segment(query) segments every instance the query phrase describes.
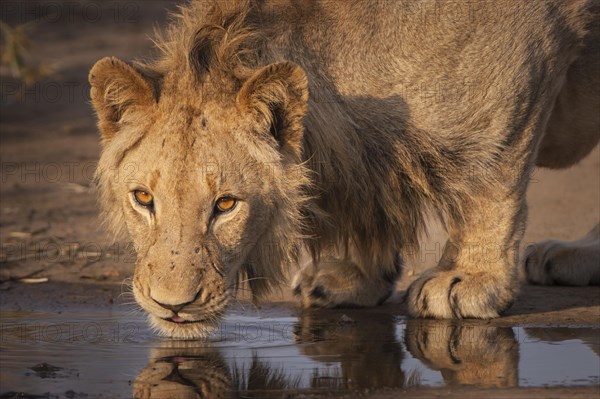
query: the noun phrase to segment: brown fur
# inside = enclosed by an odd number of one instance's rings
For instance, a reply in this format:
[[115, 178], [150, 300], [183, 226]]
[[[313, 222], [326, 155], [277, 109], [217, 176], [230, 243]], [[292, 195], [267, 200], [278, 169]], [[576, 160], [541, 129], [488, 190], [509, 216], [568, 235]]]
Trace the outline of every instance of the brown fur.
[[[402, 255], [425, 231], [425, 215], [435, 213], [442, 219], [450, 235], [441, 264], [416, 281], [407, 294], [412, 316], [492, 318], [511, 304], [516, 290], [516, 261], [526, 216], [524, 192], [538, 150], [561, 134], [544, 135], [556, 101], [566, 89], [574, 99], [572, 65], [586, 65], [585, 57], [597, 43], [585, 39], [596, 34], [594, 3], [581, 1], [482, 4], [476, 15], [444, 18], [439, 9], [451, 3], [371, 2], [259, 0], [235, 2], [192, 2], [186, 5], [157, 43], [162, 53], [158, 60], [133, 67], [113, 58], [99, 61], [90, 73], [93, 103], [97, 110], [104, 146], [98, 171], [101, 200], [110, 223], [118, 230], [125, 226], [139, 249], [133, 291], [162, 334], [184, 337], [201, 336], [220, 313], [243, 275], [259, 297], [280, 281], [285, 266], [295, 263], [302, 248], [310, 251], [314, 262], [295, 277], [295, 289], [307, 306], [374, 305], [387, 298], [401, 269]], [[140, 209], [131, 200], [132, 189], [151, 190], [157, 202], [154, 214]], [[577, 132], [587, 136], [581, 156], [598, 141], [598, 120], [588, 116]], [[214, 216], [214, 201], [225, 194], [240, 198], [231, 214]], [[173, 306], [183, 305], [182, 317], [197, 323], [177, 324], [164, 319], [178, 315]], [[576, 67], [596, 89], [600, 80], [589, 73], [594, 69]], [[114, 174], [130, 166], [133, 182], [124, 182]], [[582, 95], [593, 99], [599, 90], [585, 90]], [[147, 184], [159, 172], [154, 190]], [[564, 105], [562, 114], [579, 112]]]

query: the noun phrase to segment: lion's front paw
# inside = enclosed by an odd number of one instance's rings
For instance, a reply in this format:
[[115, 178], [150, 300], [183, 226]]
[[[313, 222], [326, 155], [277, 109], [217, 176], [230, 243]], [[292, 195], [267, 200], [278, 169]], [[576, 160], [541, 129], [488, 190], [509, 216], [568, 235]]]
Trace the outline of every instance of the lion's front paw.
[[446, 270], [432, 269], [418, 279], [410, 286], [406, 296], [409, 314], [414, 317], [428, 317], [445, 319], [454, 318], [480, 318], [484, 319], [496, 317], [511, 306], [517, 288], [511, 286], [507, 279], [503, 279], [491, 274], [483, 273], [467, 273], [456, 270]]
[[327, 308], [338, 307], [363, 307], [379, 305], [389, 297], [395, 284], [380, 279], [376, 280], [365, 275], [358, 266], [348, 261], [328, 260], [321, 263], [316, 267], [309, 265], [297, 273], [292, 282], [293, 293], [301, 298], [303, 307], [323, 307]]

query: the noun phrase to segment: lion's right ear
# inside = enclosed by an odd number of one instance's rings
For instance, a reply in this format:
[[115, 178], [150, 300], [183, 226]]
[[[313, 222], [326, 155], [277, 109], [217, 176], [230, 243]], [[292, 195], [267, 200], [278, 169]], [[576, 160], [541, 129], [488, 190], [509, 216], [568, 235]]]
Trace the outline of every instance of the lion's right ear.
[[132, 66], [114, 57], [107, 57], [100, 60], [94, 65], [89, 74], [89, 81], [91, 85], [91, 99], [99, 120], [99, 126], [103, 142], [110, 141], [118, 131], [120, 121], [127, 112], [138, 107], [149, 106], [157, 102], [151, 82]]

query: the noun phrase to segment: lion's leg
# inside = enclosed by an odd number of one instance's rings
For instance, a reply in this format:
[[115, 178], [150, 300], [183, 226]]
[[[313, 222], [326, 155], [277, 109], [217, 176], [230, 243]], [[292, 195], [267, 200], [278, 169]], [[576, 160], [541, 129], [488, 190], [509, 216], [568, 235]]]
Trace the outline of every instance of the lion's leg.
[[581, 239], [572, 242], [553, 240], [544, 241], [528, 247], [525, 254], [525, 270], [528, 281], [533, 284], [550, 285], [566, 285], [583, 286], [600, 284], [600, 223]]
[[410, 286], [406, 296], [409, 314], [415, 317], [456, 318], [492, 318], [510, 307], [518, 287], [516, 263], [519, 245], [526, 215], [526, 208], [522, 194], [517, 189], [508, 195], [503, 189], [484, 198], [478, 198], [465, 215], [463, 225], [451, 227], [449, 239], [444, 248], [441, 260], [437, 267], [427, 271]]
[[293, 293], [301, 298], [302, 304], [304, 308], [315, 307], [366, 307], [380, 305], [391, 295], [395, 287], [395, 283], [400, 272], [400, 261], [388, 268], [382, 268], [367, 270], [360, 267], [358, 263], [349, 258], [335, 257], [330, 256], [321, 259], [317, 264], [308, 264], [296, 274], [292, 283]]

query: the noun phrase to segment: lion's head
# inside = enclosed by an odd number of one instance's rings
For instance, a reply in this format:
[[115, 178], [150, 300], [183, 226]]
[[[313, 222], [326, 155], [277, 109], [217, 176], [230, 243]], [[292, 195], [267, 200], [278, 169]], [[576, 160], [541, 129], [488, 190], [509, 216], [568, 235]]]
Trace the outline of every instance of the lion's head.
[[200, 30], [188, 42], [181, 40], [157, 67], [135, 66], [114, 58], [105, 58], [96, 63], [89, 75], [92, 102], [98, 116], [103, 146], [97, 172], [100, 200], [106, 219], [115, 232], [125, 230], [135, 244], [137, 259], [133, 281], [133, 292], [138, 303], [149, 313], [152, 324], [160, 334], [180, 338], [200, 337], [210, 331], [239, 283], [245, 279], [256, 296], [263, 294], [282, 277], [282, 267], [295, 259], [302, 230], [304, 194], [308, 179], [302, 162], [302, 119], [307, 110], [308, 84], [304, 71], [294, 63], [282, 62], [226, 73], [223, 54], [229, 47], [226, 36]]

